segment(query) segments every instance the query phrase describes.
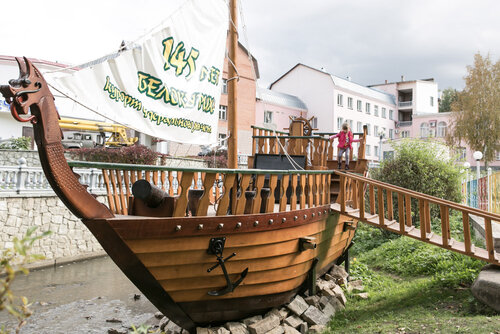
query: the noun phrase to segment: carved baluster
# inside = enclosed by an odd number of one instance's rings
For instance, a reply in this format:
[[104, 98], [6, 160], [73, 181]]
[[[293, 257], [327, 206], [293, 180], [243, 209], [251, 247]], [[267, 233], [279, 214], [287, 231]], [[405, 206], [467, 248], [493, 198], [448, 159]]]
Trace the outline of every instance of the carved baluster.
[[290, 210], [296, 210], [297, 204], [297, 193], [298, 175], [296, 174], [292, 174], [291, 188], [290, 201]]
[[300, 209], [305, 209], [306, 207], [306, 196], [305, 192], [306, 184], [306, 176], [305, 174], [301, 174], [300, 177], [300, 184], [299, 189], [301, 190], [300, 195]]
[[289, 175], [285, 173], [282, 177], [281, 182], [280, 196], [279, 207], [279, 212], [286, 212], [287, 198], [286, 194], [289, 183]]
[[260, 213], [261, 204], [262, 198], [261, 194], [261, 190], [264, 184], [265, 179], [265, 175], [263, 174], [258, 174], [256, 178], [255, 187], [256, 194], [255, 199], [253, 203], [252, 209], [252, 213]]
[[237, 200], [237, 203], [235, 213], [236, 215], [243, 214], [244, 212], [245, 207], [246, 203], [246, 198], [245, 193], [250, 183], [252, 176], [251, 174], [243, 174], [242, 177], [240, 188], [241, 189], [240, 194], [240, 195]]
[[116, 209], [114, 198], [113, 196], [114, 192], [111, 185], [110, 180], [111, 171], [110, 170], [102, 169], [102, 173], [106, 188], [107, 192], [108, 205], [110, 209], [113, 213], [118, 213]]
[[176, 217], [184, 217], [186, 214], [186, 210], [188, 202], [188, 191], [192, 183], [193, 177], [194, 172], [184, 172], [178, 187], [182, 188], [178, 192], [179, 196], [176, 202], [174, 211], [173, 216]]
[[205, 173], [205, 175], [203, 181], [203, 186], [204, 192], [201, 198], [200, 199], [198, 208], [196, 212], [196, 216], [206, 216], [208, 211], [208, 207], [210, 203], [211, 199], [212, 190], [217, 174], [215, 173]]

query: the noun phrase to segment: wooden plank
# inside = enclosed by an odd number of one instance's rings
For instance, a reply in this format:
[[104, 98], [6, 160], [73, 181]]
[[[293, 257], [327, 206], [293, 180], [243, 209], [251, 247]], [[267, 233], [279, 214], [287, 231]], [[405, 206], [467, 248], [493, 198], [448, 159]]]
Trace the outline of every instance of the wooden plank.
[[464, 211], [462, 211], [463, 226], [464, 238], [465, 252], [468, 254], [472, 253], [471, 246], [471, 235], [470, 230], [469, 217], [468, 212]]
[[359, 206], [360, 212], [359, 210], [360, 218], [361, 220], [365, 220], [365, 208], [364, 189], [364, 182], [360, 180], [358, 189], [359, 201]]
[[169, 171], [168, 175], [169, 185], [169, 195], [172, 196], [174, 195], [173, 180], [173, 171]]
[[426, 230], [425, 216], [424, 207], [424, 200], [420, 199], [418, 199], [419, 205], [420, 224], [420, 238], [423, 240], [425, 240], [427, 231]]
[[236, 174], [225, 174], [224, 181], [223, 185], [224, 189], [222, 197], [219, 201], [219, 202], [216, 215], [218, 216], [225, 215], [228, 213], [227, 212], [229, 204], [230, 189], [231, 189], [234, 183], [236, 176]]
[[322, 175], [317, 174], [313, 176], [314, 178], [315, 183], [314, 196], [314, 206], [319, 206], [320, 204], [320, 195], [322, 182]]
[[161, 189], [166, 192], [166, 186], [167, 172], [165, 171], [161, 171], [160, 177], [161, 183]]
[[158, 186], [158, 171], [156, 170], [152, 172], [153, 176], [153, 184], [156, 186]]
[[291, 188], [290, 205], [290, 210], [296, 210], [297, 206], [297, 192], [296, 192], [298, 181], [298, 175], [296, 174], [292, 174]]
[[483, 217], [484, 219], [485, 229], [486, 249], [486, 250], [488, 254], [488, 259], [492, 261], [496, 260], [495, 259], [495, 251], [494, 247], [491, 220], [491, 218], [487, 217]]
[[378, 208], [379, 224], [380, 226], [384, 226], [385, 224], [385, 216], [384, 207], [383, 192], [383, 188], [380, 186], [378, 186], [377, 197], [378, 195]]
[[391, 191], [392, 190], [386, 189], [387, 207], [388, 212], [387, 217], [388, 220], [391, 221], [394, 219], [393, 210], [393, 192]]
[[131, 186], [132, 184], [130, 182], [129, 171], [123, 170], [124, 181], [124, 185], [126, 193], [126, 200], [128, 204], [128, 200], [131, 196]]
[[274, 192], [276, 188], [278, 179], [278, 175], [274, 174], [270, 175], [269, 183], [270, 193], [267, 199], [266, 204], [265, 213], [270, 213], [274, 211], [275, 198], [274, 193]]
[[346, 206], [345, 201], [346, 193], [345, 195], [346, 189], [346, 178], [344, 174], [343, 174], [341, 175], [340, 176], [340, 185], [339, 192], [340, 206], [341, 210], [340, 208], [341, 213], [345, 213], [346, 211]]
[[118, 190], [120, 202], [120, 212], [121, 214], [126, 215], [128, 211], [127, 206], [127, 201], [124, 194], [123, 189], [122, 179], [120, 170], [115, 170], [117, 183]]
[[207, 215], [208, 207], [210, 203], [212, 191], [214, 184], [215, 179], [217, 174], [215, 173], [206, 173], [203, 182], [203, 186], [204, 192], [200, 200], [198, 208], [196, 212], [197, 217], [198, 216], [203, 216]]
[[331, 202], [330, 188], [332, 175], [330, 174], [327, 175], [327, 180], [324, 187], [325, 187], [325, 203], [323, 204], [327, 204]]
[[306, 179], [306, 175], [302, 174], [300, 176], [300, 187], [301, 191], [300, 196], [300, 209], [302, 209], [306, 208], [306, 196], [305, 191]]
[[110, 175], [109, 173], [112, 189], [112, 191], [113, 199], [116, 211], [115, 213], [121, 214], [120, 213], [122, 212], [120, 206], [119, 197], [117, 189], [116, 178], [115, 180], [114, 170], [110, 170]]
[[313, 198], [314, 184], [314, 177], [312, 174], [308, 174], [307, 177], [308, 190], [307, 193], [307, 202], [308, 208], [314, 207], [313, 201], [314, 197]]
[[374, 186], [373, 184], [369, 184], [369, 192], [370, 210], [370, 214], [372, 214], [372, 215], [376, 213], [375, 210], [375, 199], [374, 190]]
[[430, 206], [428, 200], [424, 201], [424, 210], [426, 226], [426, 230], [428, 234], [430, 234], [432, 230], [431, 229], [431, 223], [430, 210]]
[[411, 203], [411, 199], [410, 195], [406, 194], [405, 196], [406, 216], [406, 225], [409, 227], [413, 226], [412, 225], [412, 220]]
[[108, 205], [110, 209], [113, 213], [117, 213], [116, 208], [114, 202], [112, 188], [111, 189], [109, 174], [107, 174], [112, 172], [103, 168], [102, 173], [105, 184], [107, 192]]
[[149, 170], [146, 170], [144, 171], [145, 175], [145, 179], [149, 182], [151, 182], [151, 174]]
[[448, 247], [449, 243], [450, 234], [449, 219], [449, 211], [447, 206], [445, 205], [440, 205], [441, 218], [441, 222], [442, 242], [443, 247]]
[[403, 233], [405, 232], [405, 224], [404, 201], [404, 197], [402, 193], [398, 193], [398, 210], [399, 220], [400, 232]]
[[253, 175], [247, 174], [244, 175], [242, 175], [241, 186], [240, 184], [241, 191], [240, 195], [237, 200], [237, 202], [235, 214], [239, 215], [244, 213], [244, 211], [246, 203], [246, 199], [245, 192], [249, 185]]
[[192, 183], [193, 177], [194, 172], [184, 172], [179, 186], [181, 189], [175, 205], [173, 216], [176, 217], [184, 217], [186, 214], [186, 210], [188, 202], [188, 191]]
[[288, 188], [289, 182], [289, 177], [291, 177], [287, 174], [286, 174], [282, 176], [281, 185], [280, 197], [279, 206], [279, 212], [285, 212], [286, 210], [287, 202], [287, 198], [286, 193]]
[[255, 185], [256, 196], [255, 197], [252, 208], [252, 213], [260, 213], [261, 204], [262, 198], [261, 194], [261, 190], [264, 185], [265, 179], [265, 175], [261, 174], [262, 175], [257, 175]]

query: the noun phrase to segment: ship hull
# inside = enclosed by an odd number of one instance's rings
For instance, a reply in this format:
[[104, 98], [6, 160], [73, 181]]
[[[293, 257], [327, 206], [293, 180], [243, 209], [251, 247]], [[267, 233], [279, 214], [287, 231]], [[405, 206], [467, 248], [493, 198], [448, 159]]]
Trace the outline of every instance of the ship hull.
[[[351, 219], [330, 210], [329, 205], [280, 213], [206, 217], [161, 218], [121, 216], [109, 219], [83, 220], [113, 260], [127, 276], [161, 312], [184, 328], [191, 329], [195, 326], [234, 320], [264, 312], [269, 309], [287, 303], [299, 290], [304, 289], [311, 272], [324, 273], [343, 254], [352, 241], [354, 230], [345, 228], [345, 222]], [[219, 296], [213, 296], [208, 292], [222, 290], [227, 284], [222, 268], [219, 266], [210, 272], [206, 270], [218, 263], [216, 256], [207, 252], [212, 238], [225, 238], [224, 257], [237, 254], [224, 264], [231, 282], [235, 282], [247, 267], [249, 272], [235, 291]], [[306, 237], [317, 246], [313, 249], [301, 249], [301, 241]]]

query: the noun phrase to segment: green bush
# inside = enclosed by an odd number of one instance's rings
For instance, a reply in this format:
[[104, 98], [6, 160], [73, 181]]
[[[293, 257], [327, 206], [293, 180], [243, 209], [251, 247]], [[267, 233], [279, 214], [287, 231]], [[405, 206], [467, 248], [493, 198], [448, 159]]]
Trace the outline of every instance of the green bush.
[[469, 285], [477, 276], [484, 263], [478, 260], [456, 253], [436, 247], [408, 237], [402, 237], [383, 244], [379, 247], [360, 256], [365, 263], [369, 263], [375, 267], [394, 274], [409, 277], [424, 275], [432, 276], [436, 284], [451, 287], [459, 285]]
[[[405, 139], [399, 142], [392, 142], [391, 144], [395, 152], [395, 158], [382, 161], [380, 168], [372, 171], [372, 177], [377, 180], [436, 197], [456, 202], [460, 202], [462, 197], [461, 192], [461, 178], [460, 167], [454, 163], [452, 158], [449, 157], [444, 146], [432, 142], [412, 139]], [[415, 212], [413, 223], [418, 226], [419, 219], [418, 200], [412, 200], [412, 212]], [[431, 205], [431, 217], [439, 217], [439, 207]], [[393, 194], [394, 207], [397, 207], [397, 196]], [[396, 220], [398, 220], [398, 213], [396, 209], [394, 215]]]
[[88, 161], [133, 164], [156, 165], [159, 154], [142, 145], [134, 145], [129, 147], [111, 148], [83, 148], [70, 150], [73, 159]]
[[0, 144], [0, 149], [21, 150], [30, 150], [31, 148], [31, 138], [29, 137], [21, 137], [17, 138], [13, 138], [6, 141]]
[[[33, 261], [43, 259], [42, 255], [30, 254], [31, 247], [35, 241], [51, 233], [45, 232], [37, 236], [33, 235], [37, 227], [31, 227], [22, 239], [14, 238], [12, 247], [4, 249], [0, 254], [0, 312], [7, 309], [7, 312], [18, 320], [18, 324], [15, 331], [18, 333], [21, 327], [26, 323], [26, 319], [31, 315], [30, 305], [26, 297], [16, 297], [11, 290], [11, 286], [15, 278], [18, 273], [24, 273], [26, 276], [29, 272], [23, 265]], [[6, 334], [11, 332], [3, 325], [0, 325], [0, 334]]]
[[373, 227], [363, 223], [358, 223], [355, 236], [353, 240], [354, 244], [350, 250], [350, 254], [353, 256], [358, 256], [363, 254], [366, 252], [378, 247], [384, 243], [392, 239], [399, 237], [397, 234], [385, 231], [379, 228]]

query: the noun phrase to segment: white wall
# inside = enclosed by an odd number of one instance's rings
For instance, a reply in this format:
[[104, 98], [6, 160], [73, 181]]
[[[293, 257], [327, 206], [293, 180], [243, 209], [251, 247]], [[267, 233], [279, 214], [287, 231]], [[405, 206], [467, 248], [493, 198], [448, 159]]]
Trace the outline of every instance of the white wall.
[[[412, 113], [438, 113], [438, 88], [437, 83], [428, 81], [416, 81], [416, 89], [414, 89], [414, 100], [415, 106]], [[432, 95], [434, 102], [432, 107], [430, 104], [430, 98]]]
[[329, 74], [300, 65], [287, 74], [272, 86], [271, 90], [281, 92], [299, 97], [306, 105], [308, 109], [307, 115], [308, 119], [314, 116], [318, 118], [318, 132], [325, 132], [332, 131], [334, 123], [333, 106], [334, 102], [333, 91], [333, 82]]

